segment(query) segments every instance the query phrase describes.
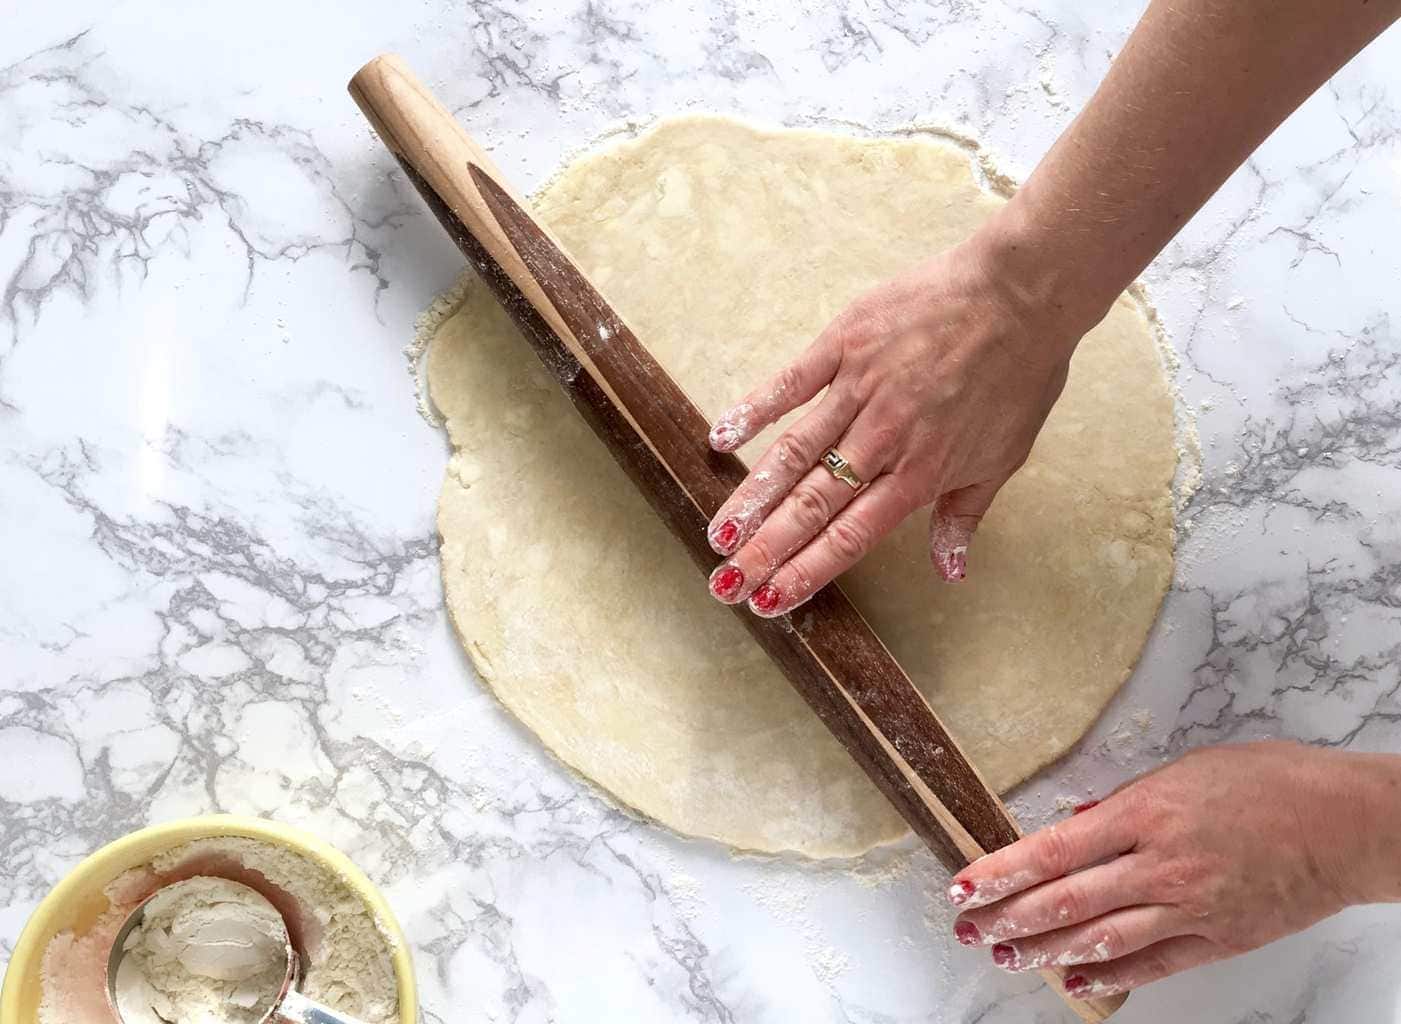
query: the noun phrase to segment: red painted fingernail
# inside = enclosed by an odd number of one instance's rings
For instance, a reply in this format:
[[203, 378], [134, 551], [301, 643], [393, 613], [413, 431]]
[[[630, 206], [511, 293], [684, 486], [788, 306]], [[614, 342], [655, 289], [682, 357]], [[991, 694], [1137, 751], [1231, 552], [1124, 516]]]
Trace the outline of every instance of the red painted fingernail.
[[743, 584], [744, 580], [743, 572], [736, 566], [726, 563], [715, 570], [710, 579], [710, 589], [715, 596], [722, 598], [728, 598], [737, 592]]
[[1082, 994], [1089, 986], [1088, 980], [1083, 975], [1075, 974], [1065, 978], [1063, 983], [1067, 992], [1074, 996]]
[[936, 552], [934, 556], [935, 567], [945, 582], [954, 583], [962, 581], [966, 576], [966, 548], [961, 547], [948, 551]]
[[975, 883], [965, 879], [956, 882], [950, 886], [947, 894], [950, 901], [956, 906], [963, 905], [976, 891]]
[[764, 613], [771, 613], [780, 605], [781, 596], [778, 590], [770, 584], [765, 583], [750, 596], [750, 602], [757, 611]]
[[973, 923], [965, 921], [956, 922], [954, 933], [958, 942], [966, 946], [973, 946], [978, 944], [980, 940], [980, 932]]
[[728, 555], [732, 553], [740, 535], [740, 528], [738, 522], [732, 519], [727, 519], [715, 530], [712, 536], [712, 541], [715, 547], [720, 554]]
[[1097, 807], [1100, 801], [1096, 800], [1090, 800], [1077, 805], [1072, 810], [1072, 816]]
[[1015, 967], [1018, 958], [1016, 951], [1009, 943], [997, 943], [992, 948], [992, 957], [996, 966], [1008, 969]]

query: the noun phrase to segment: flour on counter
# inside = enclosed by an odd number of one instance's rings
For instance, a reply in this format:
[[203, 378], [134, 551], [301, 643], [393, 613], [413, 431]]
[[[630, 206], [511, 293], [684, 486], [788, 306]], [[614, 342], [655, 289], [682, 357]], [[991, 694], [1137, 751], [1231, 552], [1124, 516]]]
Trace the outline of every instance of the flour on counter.
[[695, 920], [705, 908], [699, 881], [690, 875], [678, 870], [669, 876], [667, 883], [667, 891], [678, 914], [687, 921]]

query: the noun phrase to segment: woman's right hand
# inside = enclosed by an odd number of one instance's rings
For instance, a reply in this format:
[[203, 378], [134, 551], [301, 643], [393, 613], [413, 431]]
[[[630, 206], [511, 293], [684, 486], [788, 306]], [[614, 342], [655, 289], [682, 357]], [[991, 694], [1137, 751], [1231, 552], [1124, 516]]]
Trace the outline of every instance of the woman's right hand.
[[[1090, 321], [1074, 325], [1053, 302], [1033, 301], [1000, 254], [1009, 250], [1004, 222], [996, 218], [971, 238], [859, 297], [827, 327], [806, 352], [720, 417], [709, 434], [712, 448], [732, 452], [779, 418], [823, 393], [818, 401], [754, 462], [752, 471], [708, 525], [711, 546], [728, 559], [711, 575], [711, 593], [725, 604], [746, 601], [763, 617], [786, 614], [855, 563], [912, 511], [932, 503], [930, 557], [941, 578], [954, 583], [965, 576], [967, 549], [976, 527], [1003, 483], [1024, 462], [1050, 409], [1064, 387], [1070, 354]], [[865, 486], [856, 490], [819, 463], [829, 449], [840, 451]]]

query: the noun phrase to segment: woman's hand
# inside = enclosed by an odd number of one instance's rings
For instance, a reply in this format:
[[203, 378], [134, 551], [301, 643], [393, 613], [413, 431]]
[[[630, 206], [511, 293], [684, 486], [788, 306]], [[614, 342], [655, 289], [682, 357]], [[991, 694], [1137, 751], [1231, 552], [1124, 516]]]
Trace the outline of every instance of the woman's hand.
[[955, 876], [948, 898], [964, 911], [955, 922], [956, 939], [968, 946], [991, 946], [994, 962], [1011, 972], [1054, 966], [1071, 968], [1064, 983], [1073, 996], [1094, 997], [1123, 992], [1186, 969], [1246, 951], [1299, 930], [1353, 903], [1401, 899], [1401, 857], [1395, 821], [1401, 811], [1401, 757], [1321, 750], [1283, 741], [1201, 749], [1134, 781], [1100, 803], [1078, 808], [1076, 815], [976, 861]]
[[[1029, 302], [998, 260], [995, 228], [989, 226], [958, 247], [859, 298], [830, 324], [804, 354], [718, 419], [709, 437], [714, 449], [732, 452], [769, 425], [826, 389], [818, 403], [772, 444], [708, 526], [711, 546], [728, 559], [711, 575], [711, 593], [726, 604], [746, 601], [764, 617], [787, 613], [857, 561], [913, 510], [933, 502], [930, 551], [935, 568], [948, 582], [963, 579], [968, 541], [998, 489], [1023, 462], [1065, 381], [1069, 355], [1082, 332], [1054, 323], [1055, 303]], [[834, 447], [864, 484], [858, 491], [818, 461]]]

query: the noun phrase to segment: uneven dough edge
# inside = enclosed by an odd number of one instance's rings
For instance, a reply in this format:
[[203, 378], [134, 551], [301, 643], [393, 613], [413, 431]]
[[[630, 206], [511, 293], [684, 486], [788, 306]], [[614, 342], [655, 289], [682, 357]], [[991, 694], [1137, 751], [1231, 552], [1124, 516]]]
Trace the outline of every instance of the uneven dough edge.
[[[445, 552], [442, 564], [445, 588], [449, 593], [448, 607], [454, 628], [470, 660], [499, 701], [541, 738], [542, 744], [560, 761], [588, 779], [586, 771], [555, 749], [541, 732], [535, 715], [508, 697], [509, 690], [503, 691], [492, 679], [499, 667], [492, 664], [474, 636], [482, 624], [465, 622], [453, 594], [462, 583], [452, 578], [450, 561]], [[857, 854], [905, 833], [897, 818], [894, 827], [874, 836], [869, 833], [852, 842], [834, 842], [802, 845], [786, 844], [771, 845], [753, 837], [736, 839], [733, 835], [723, 837], [725, 841], [748, 848], [769, 852], [792, 850], [811, 856], [843, 856]], [[1166, 532], [1166, 550], [1149, 543], [1144, 548], [1163, 555], [1155, 567], [1152, 589], [1157, 593], [1148, 625], [1155, 619], [1171, 575], [1172, 560], [1171, 511], [1169, 506], [1165, 523], [1149, 532], [1160, 535]], [[1097, 711], [1074, 741], [1038, 759], [1032, 767], [1021, 767], [1012, 781], [1001, 780], [1001, 788], [1005, 790], [1057, 760], [1076, 744], [1097, 717]], [[1147, 641], [1150, 629], [1143, 629], [1132, 649], [1118, 652], [1127, 657], [1127, 665], [1117, 672], [1107, 699], [1112, 699], [1113, 695], [1133, 671]], [[615, 140], [599, 154], [590, 154], [585, 161], [597, 163], [609, 154], [629, 151], [641, 145], [653, 132], [638, 139]], [[451, 467], [441, 489], [438, 519], [439, 530], [445, 549], [451, 544], [444, 522], [445, 500], [449, 491], [456, 485]], [[605, 785], [615, 800], [651, 819], [657, 820], [651, 810], [636, 804], [627, 796]], [[1135, 313], [1146, 321], [1152, 320], [1137, 294], [1120, 298], [1119, 303], [1132, 306]], [[689, 829], [684, 823], [668, 818], [664, 823], [682, 833], [708, 835], [713, 833]], [[824, 141], [831, 137], [816, 131], [797, 132], [784, 131], [785, 135], [804, 134], [812, 139]], [[663, 123], [652, 130], [680, 131], [678, 121]], [[470, 571], [471, 560], [464, 555], [462, 571]], [[460, 456], [462, 449], [454, 447], [454, 462]], [[854, 139], [857, 143], [877, 140]], [[624, 309], [624, 315], [632, 319], [628, 310]], [[1102, 710], [1103, 700], [1095, 705]], [[710, 119], [694, 119], [705, 123]], [[881, 798], [871, 789], [875, 799]], [[803, 712], [810, 715], [804, 705]]]

